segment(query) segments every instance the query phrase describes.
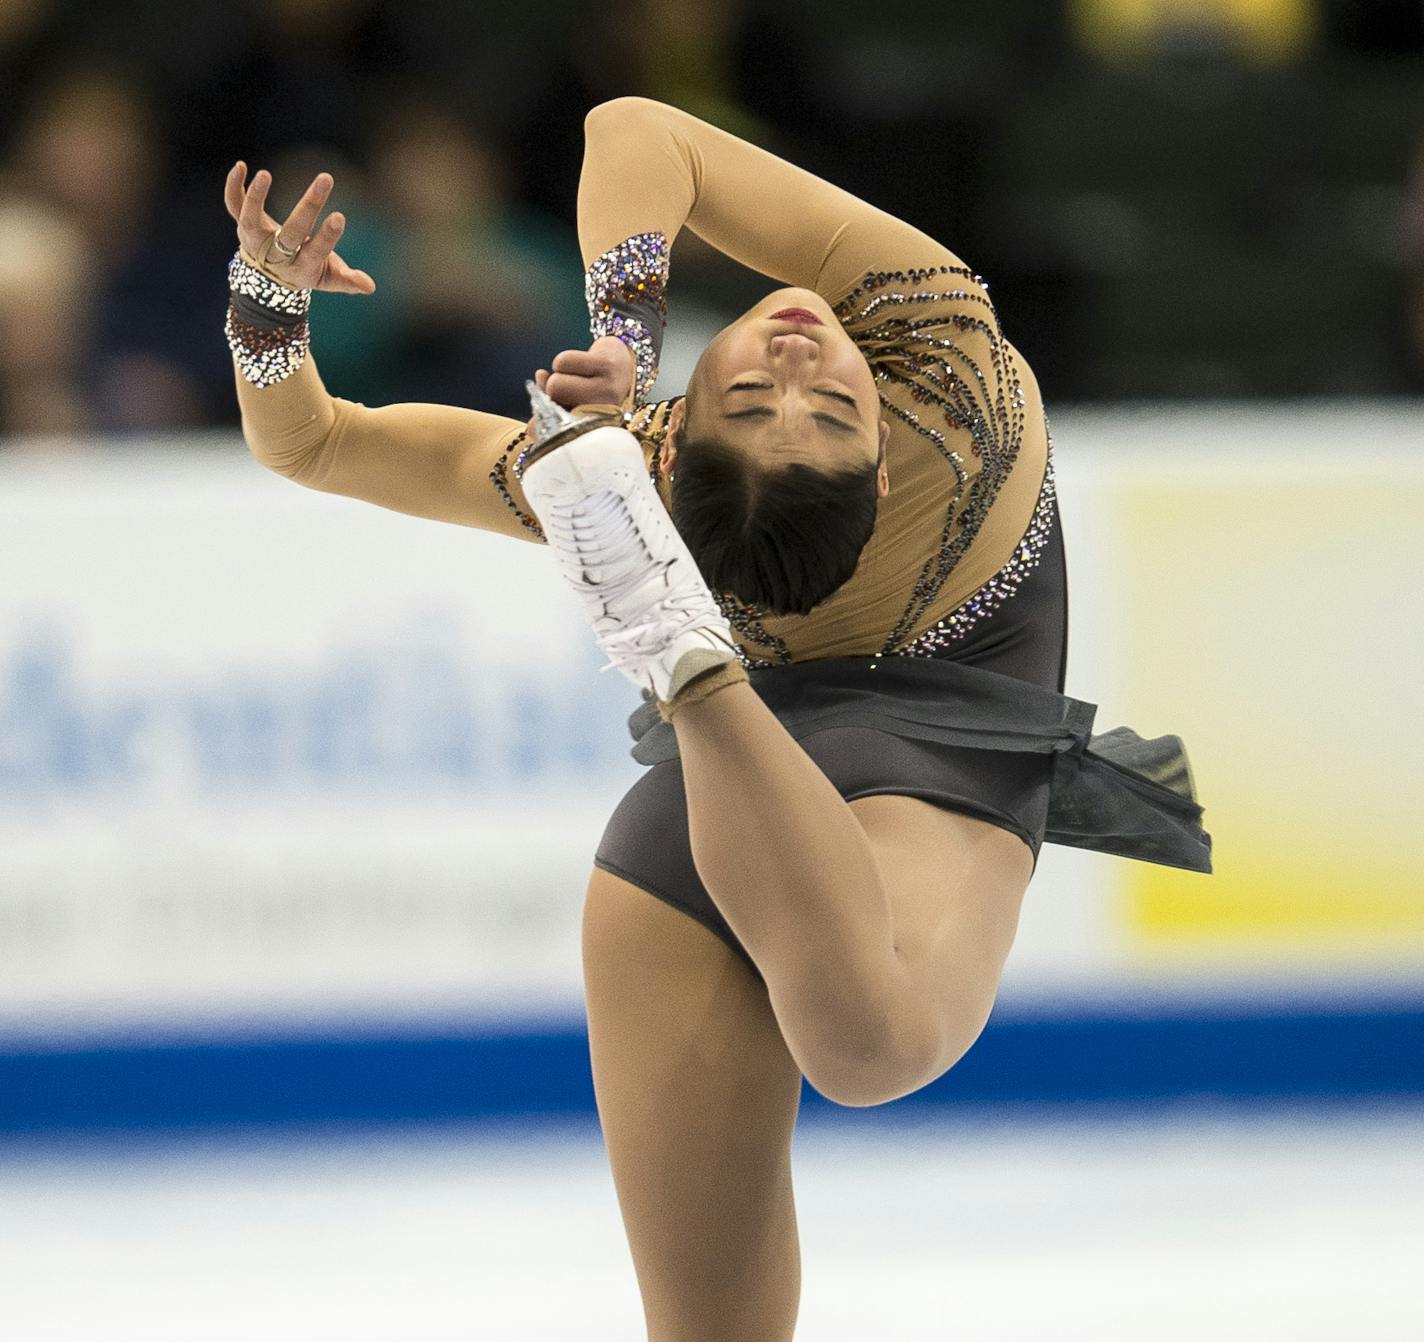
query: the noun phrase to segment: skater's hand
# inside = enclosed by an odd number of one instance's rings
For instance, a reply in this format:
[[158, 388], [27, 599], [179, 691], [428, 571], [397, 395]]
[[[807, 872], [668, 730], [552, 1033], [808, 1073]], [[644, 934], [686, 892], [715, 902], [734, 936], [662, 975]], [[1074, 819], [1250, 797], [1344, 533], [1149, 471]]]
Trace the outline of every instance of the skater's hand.
[[594, 341], [587, 351], [567, 350], [554, 357], [550, 370], [540, 369], [535, 376], [536, 384], [561, 406], [571, 411], [582, 405], [604, 404], [623, 405], [633, 385], [636, 368], [633, 351], [621, 340], [614, 336], [604, 336]]
[[[329, 173], [319, 173], [283, 224], [279, 225], [264, 209], [271, 182], [270, 172], [259, 171], [247, 186], [245, 162], [238, 161], [226, 176], [225, 201], [229, 215], [237, 222], [237, 235], [242, 248], [261, 263], [263, 269], [284, 284], [296, 289], [309, 288], [338, 293], [369, 294], [375, 290], [375, 281], [365, 272], [351, 268], [333, 249], [346, 227], [343, 214], [331, 213], [313, 234], [312, 228], [335, 183]], [[295, 256], [287, 260], [273, 244], [278, 237], [287, 249], [298, 248]]]

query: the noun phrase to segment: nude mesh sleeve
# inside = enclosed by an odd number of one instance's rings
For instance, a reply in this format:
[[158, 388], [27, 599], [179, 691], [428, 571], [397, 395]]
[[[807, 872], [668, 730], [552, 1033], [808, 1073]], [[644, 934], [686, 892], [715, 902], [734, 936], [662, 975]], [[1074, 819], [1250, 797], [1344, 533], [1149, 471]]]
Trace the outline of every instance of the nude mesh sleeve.
[[804, 169], [670, 105], [639, 97], [622, 97], [596, 106], [585, 120], [585, 151], [578, 195], [578, 229], [585, 266], [637, 234], [663, 233], [672, 244], [684, 226], [731, 258], [786, 285], [810, 288], [832, 303], [843, 296], [869, 271], [946, 264], [961, 267], [959, 258], [927, 234]]
[[267, 387], [254, 386], [234, 367], [236, 390], [245, 441], [254, 457], [272, 470], [310, 488], [360, 499], [400, 512], [540, 542], [543, 534], [507, 464], [523, 440], [524, 424], [510, 418], [458, 407], [419, 403], [371, 407], [330, 395], [320, 377], [315, 358], [308, 356], [292, 374]]

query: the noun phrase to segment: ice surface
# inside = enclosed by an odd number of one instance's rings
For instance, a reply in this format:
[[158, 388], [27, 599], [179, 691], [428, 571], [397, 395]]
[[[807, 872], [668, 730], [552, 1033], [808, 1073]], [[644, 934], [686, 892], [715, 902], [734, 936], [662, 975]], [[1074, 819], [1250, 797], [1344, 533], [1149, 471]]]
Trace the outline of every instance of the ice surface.
[[[1330, 1342], [1349, 1336], [1424, 1337], [1424, 1295], [1408, 1286], [1424, 1256], [1424, 1112], [1364, 1116], [1183, 1114], [1146, 1121], [1070, 1122], [941, 1118], [921, 1127], [866, 1122], [861, 1113], [802, 1123], [795, 1157], [805, 1276], [798, 1342], [993, 1340], [997, 1342], [1224, 1342], [1271, 1337]], [[250, 1137], [136, 1151], [0, 1151], [0, 1333], [11, 1342], [237, 1342], [446, 1342], [457, 1338], [637, 1342], [645, 1335], [610, 1178], [595, 1129], [509, 1135], [471, 1129], [260, 1143]]]

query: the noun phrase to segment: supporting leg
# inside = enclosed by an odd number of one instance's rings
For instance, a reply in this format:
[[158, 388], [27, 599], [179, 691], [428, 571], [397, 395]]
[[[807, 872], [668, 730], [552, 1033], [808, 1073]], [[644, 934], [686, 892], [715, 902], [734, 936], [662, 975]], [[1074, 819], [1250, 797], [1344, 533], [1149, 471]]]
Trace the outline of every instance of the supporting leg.
[[792, 1337], [799, 1300], [800, 1271], [790, 1166], [790, 1145], [799, 1099], [800, 1075], [787, 1050], [761, 984], [717, 937], [683, 914], [603, 870], [593, 871], [584, 914], [584, 963], [592, 1063], [600, 1117], [647, 1318], [649, 1342], [784, 1342]]

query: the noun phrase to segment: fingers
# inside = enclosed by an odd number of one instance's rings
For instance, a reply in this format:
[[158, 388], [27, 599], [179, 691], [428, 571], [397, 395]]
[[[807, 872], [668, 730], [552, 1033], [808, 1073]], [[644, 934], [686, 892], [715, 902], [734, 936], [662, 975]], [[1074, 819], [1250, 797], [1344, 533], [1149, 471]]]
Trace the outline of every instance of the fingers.
[[586, 351], [568, 350], [556, 355], [551, 365], [553, 372], [584, 376], [592, 376], [605, 369], [605, 362], [598, 356]]
[[[333, 250], [345, 230], [345, 216], [334, 211], [313, 234], [312, 225], [335, 185], [329, 173], [319, 173], [280, 229], [264, 209], [272, 177], [265, 169], [254, 175], [250, 186], [246, 186], [246, 163], [239, 159], [228, 172], [224, 185], [224, 201], [230, 215], [238, 221], [239, 240], [260, 257], [271, 251], [266, 264], [287, 266], [282, 275], [292, 277], [292, 282], [334, 292], [369, 294], [376, 290], [375, 280], [366, 272], [352, 268]], [[300, 255], [288, 259], [272, 247], [279, 241]]]
[[293, 250], [301, 245], [303, 261], [308, 265], [319, 267], [332, 254], [337, 242], [344, 231], [345, 221], [344, 215], [339, 212], [332, 212], [308, 242], [304, 233], [300, 240], [290, 233], [284, 234], [291, 220], [278, 232], [278, 238]]
[[239, 218], [243, 200], [246, 171], [245, 165], [240, 159], [230, 170], [224, 183], [224, 201], [229, 214], [235, 220]]
[[547, 378], [543, 389], [557, 403], [566, 408], [608, 400], [612, 393], [607, 381], [603, 379], [556, 373]]
[[[569, 410], [581, 405], [618, 401], [620, 398], [601, 361], [594, 359], [594, 372], [585, 374], [538, 369], [533, 377], [536, 385], [558, 404]], [[553, 359], [553, 367], [558, 371], [571, 362], [576, 363], [587, 360], [586, 354], [578, 351], [566, 351]]]
[[253, 178], [250, 186], [245, 193], [238, 216], [239, 229], [245, 231], [251, 238], [261, 235], [265, 209], [265, 202], [271, 183], [271, 175], [265, 170], [261, 170]]
[[618, 337], [610, 335], [596, 339], [590, 347], [590, 352], [596, 356], [610, 361], [614, 367], [635, 368], [637, 359], [630, 346]]
[[374, 279], [366, 272], [352, 268], [336, 253], [332, 252], [328, 258], [326, 272], [321, 287], [339, 292], [366, 294], [374, 292], [376, 287]]
[[343, 233], [346, 220], [341, 212], [335, 212], [325, 220], [312, 238], [303, 247], [301, 257], [305, 267], [315, 268], [319, 278], [315, 287], [330, 291], [354, 293], [370, 293], [375, 291], [375, 282], [367, 272], [352, 269], [333, 249]]
[[[311, 233], [317, 217], [334, 184], [334, 180], [329, 173], [319, 173], [311, 184], [278, 232], [279, 241], [288, 249], [295, 249], [303, 245]], [[334, 246], [334, 236], [329, 244]]]

